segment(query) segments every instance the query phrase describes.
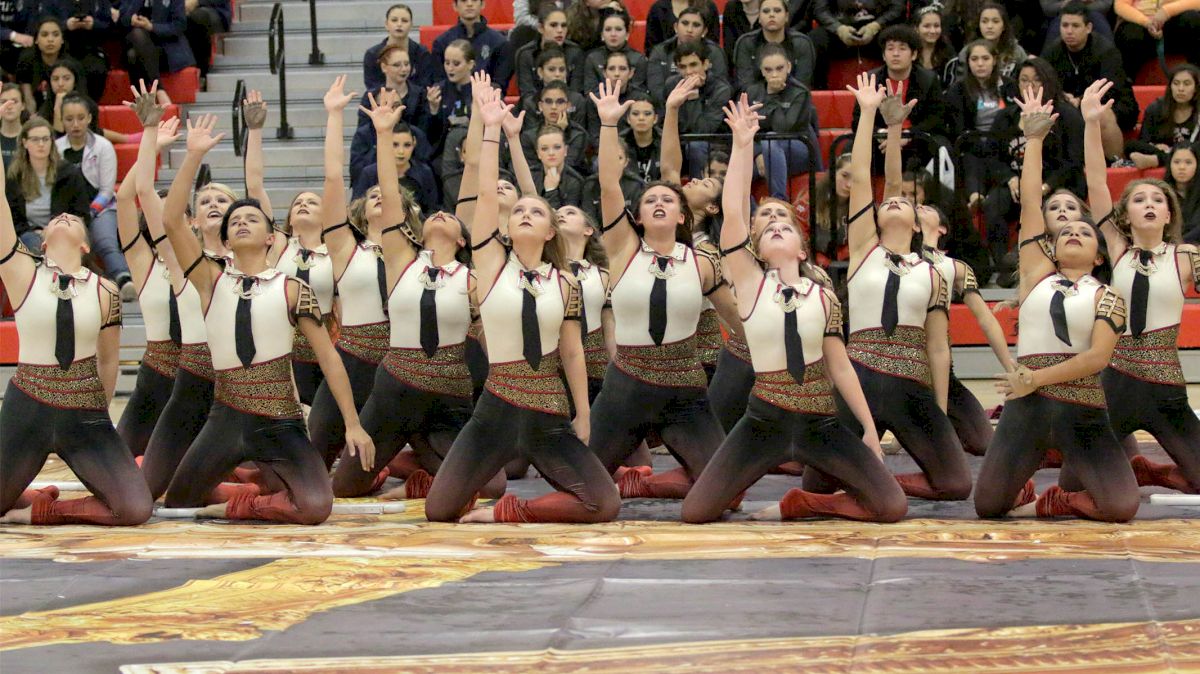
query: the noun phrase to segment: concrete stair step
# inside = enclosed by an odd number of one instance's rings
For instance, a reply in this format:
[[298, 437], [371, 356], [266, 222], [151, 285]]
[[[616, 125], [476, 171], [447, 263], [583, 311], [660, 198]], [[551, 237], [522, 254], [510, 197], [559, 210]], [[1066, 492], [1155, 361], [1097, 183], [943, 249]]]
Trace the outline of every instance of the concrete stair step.
[[[346, 91], [364, 92], [361, 67], [339, 69], [317, 66], [301, 66], [293, 68], [289, 66], [286, 72], [287, 78], [286, 83], [290, 103], [293, 98], [321, 96], [327, 90], [336, 76], [343, 74], [347, 75]], [[271, 98], [278, 99], [278, 76], [270, 73], [265, 67], [261, 69], [225, 69], [211, 72], [207, 78], [208, 86], [206, 93], [226, 92], [223, 96], [226, 100], [230, 100], [239, 80], [244, 80], [247, 88], [261, 90]]]
[[[369, 0], [317, 0], [316, 5], [318, 27], [356, 23], [382, 30], [388, 4]], [[257, 2], [252, 0], [239, 2], [236, 10], [239, 23], [255, 24], [260, 22], [265, 24], [270, 20], [274, 2]], [[282, 0], [285, 24], [285, 29], [298, 28], [308, 29], [310, 18], [309, 0]], [[407, 3], [412, 8], [414, 26], [431, 24], [433, 20], [432, 4], [428, 2]], [[442, 3], [449, 0], [434, 0]]]
[[[335, 31], [322, 31], [319, 37], [319, 46], [326, 59], [326, 65], [336, 62], [361, 63], [366, 48], [382, 40], [386, 34], [377, 29], [346, 29]], [[248, 62], [262, 65], [268, 61], [268, 36], [257, 32], [245, 34], [239, 32], [228, 35], [222, 42], [222, 50], [214, 65], [218, 67], [243, 65]], [[311, 40], [301, 40], [289, 33], [286, 37], [286, 60], [289, 65], [307, 64], [311, 50]], [[417, 39], [417, 33], [413, 32], [413, 39]]]

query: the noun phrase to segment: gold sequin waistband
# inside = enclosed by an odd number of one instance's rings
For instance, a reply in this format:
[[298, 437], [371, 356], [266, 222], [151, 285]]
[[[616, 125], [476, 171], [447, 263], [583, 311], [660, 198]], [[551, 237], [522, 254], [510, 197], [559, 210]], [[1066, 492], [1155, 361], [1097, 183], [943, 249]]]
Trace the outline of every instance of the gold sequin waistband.
[[604, 379], [605, 371], [609, 362], [609, 356], [605, 342], [603, 329], [597, 329], [584, 336], [583, 343], [585, 363], [588, 379]]
[[377, 365], [383, 360], [390, 348], [390, 323], [384, 322], [380, 323], [351, 326], [341, 325], [340, 332], [337, 345], [341, 350], [366, 362]]
[[560, 364], [558, 352], [542, 356], [537, 372], [533, 370], [525, 360], [503, 363], [490, 363], [485, 389], [503, 400], [519, 407], [563, 417], [569, 416], [569, 412], [566, 391], [559, 373]]
[[[1103, 409], [1107, 406], [1098, 373], [1066, 382], [1041, 387], [1036, 390], [1036, 394], [1059, 401]], [[1018, 363], [1034, 370], [1046, 369], [1072, 358], [1076, 354], [1038, 354], [1018, 357]]]
[[696, 335], [696, 348], [698, 360], [703, 364], [714, 364], [724, 343], [720, 322], [716, 311], [711, 308], [702, 312], [698, 321]]
[[472, 395], [472, 385], [465, 359], [465, 343], [438, 348], [431, 358], [422, 349], [391, 348], [380, 363], [394, 379], [411, 387], [437, 394], [469, 399]]
[[787, 370], [768, 372], [757, 372], [751, 394], [772, 405], [788, 411], [829, 416], [837, 413], [833, 395], [833, 387], [826, 376], [824, 360], [820, 360], [805, 367], [803, 386], [798, 384]]
[[181, 348], [178, 367], [196, 376], [212, 382], [215, 377], [211, 355], [207, 342], [195, 344], [184, 344]]
[[142, 359], [142, 364], [169, 379], [174, 379], [179, 366], [181, 346], [171, 341], [148, 341]]
[[1126, 375], [1153, 383], [1171, 385], [1185, 385], [1185, 381], [1182, 372], [1177, 344], [1179, 329], [1177, 325], [1158, 330], [1146, 332], [1139, 336], [1123, 335], [1118, 340], [1110, 366], [1114, 369]]
[[925, 329], [912, 326], [897, 326], [893, 334], [889, 337], [882, 328], [864, 329], [851, 334], [847, 348], [850, 359], [875, 371], [912, 380], [927, 386], [931, 386], [931, 377], [927, 359]]
[[214, 392], [214, 400], [234, 409], [253, 415], [275, 419], [301, 419], [302, 414], [293, 382], [290, 358], [286, 356], [243, 368], [235, 368], [217, 371]]
[[735, 334], [731, 334], [729, 338], [725, 343], [725, 348], [730, 354], [747, 363], [752, 363], [751, 355], [747, 344], [742, 340], [738, 338]]
[[293, 360], [306, 363], [316, 363], [318, 360], [311, 344], [306, 336], [300, 330], [296, 330], [293, 345]]
[[108, 402], [98, 374], [96, 357], [90, 357], [73, 362], [66, 371], [57, 365], [46, 365], [19, 363], [10, 381], [23, 392], [43, 404], [62, 409], [91, 410], [107, 411]]
[[676, 388], [707, 388], [707, 378], [696, 355], [696, 337], [692, 336], [684, 340], [659, 346], [628, 346], [618, 345], [615, 361], [616, 366], [631, 377], [652, 385]]

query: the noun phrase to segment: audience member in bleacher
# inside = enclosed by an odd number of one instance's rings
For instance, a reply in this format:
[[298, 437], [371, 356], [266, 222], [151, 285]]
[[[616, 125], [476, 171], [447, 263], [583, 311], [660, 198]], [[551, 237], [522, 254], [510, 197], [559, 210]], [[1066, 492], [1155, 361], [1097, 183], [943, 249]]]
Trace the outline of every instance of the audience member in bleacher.
[[[1056, 41], [1060, 38], [1061, 25], [1058, 19], [1064, 7], [1073, 0], [1040, 0], [1045, 37], [1042, 43], [1041, 51], [1045, 52]], [[1091, 22], [1095, 32], [1111, 40], [1114, 36], [1109, 19], [1114, 4], [1113, 0], [1086, 0], [1087, 15]]]
[[[1167, 166], [1166, 157], [1172, 146], [1181, 143], [1194, 143], [1200, 140], [1200, 70], [1197, 66], [1185, 63], [1175, 67], [1168, 77], [1169, 83], [1163, 96], [1150, 104], [1144, 112], [1138, 139], [1125, 142], [1125, 151], [1131, 161], [1139, 168], [1143, 169]], [[1200, 30], [1194, 38], [1200, 40]]]
[[529, 169], [538, 194], [544, 198], [554, 209], [566, 205], [581, 206], [584, 178], [570, 164], [564, 130], [557, 126], [546, 125], [535, 131], [536, 161], [530, 163]]
[[[396, 170], [401, 186], [405, 188], [420, 205], [424, 212], [431, 213], [435, 211], [440, 203], [438, 187], [438, 183], [430, 167], [414, 156], [417, 142], [415, 133], [405, 124], [399, 124], [393, 134], [392, 139], [393, 155], [395, 159]], [[365, 165], [354, 179], [353, 186], [352, 199], [364, 197], [370, 189], [379, 183], [377, 163]]]
[[811, 229], [812, 247], [817, 262], [824, 268], [836, 261], [844, 261], [850, 259], [846, 241], [846, 229], [849, 204], [850, 152], [839, 155], [830, 170], [818, 180], [812, 204], [813, 219]]
[[1046, 59], [1062, 77], [1062, 87], [1069, 102], [1078, 107], [1080, 97], [1090, 84], [1100, 79], [1107, 79], [1115, 84], [1107, 96], [1114, 100], [1114, 105], [1104, 113], [1101, 124], [1105, 155], [1111, 158], [1121, 156], [1124, 144], [1123, 130], [1132, 130], [1137, 123], [1139, 110], [1130, 81], [1123, 66], [1122, 55], [1109, 39], [1096, 33], [1089, 12], [1089, 4], [1073, 0], [1061, 9], [1059, 20], [1061, 34], [1059, 39], [1048, 47], [1042, 57]]
[[[871, 72], [879, 81], [904, 102], [915, 98], [918, 102], [903, 124], [905, 130], [911, 129], [923, 132], [933, 137], [933, 143], [946, 140], [948, 115], [946, 111], [941, 82], [936, 74], [915, 64], [920, 45], [916, 30], [908, 25], [902, 24], [885, 28], [878, 36], [885, 64]], [[923, 162], [933, 156], [936, 150], [924, 141], [911, 141], [906, 138], [902, 143], [908, 151], [915, 145]], [[856, 105], [853, 118], [856, 126], [861, 111]], [[880, 128], [878, 119], [875, 128]]]
[[624, 142], [628, 164], [627, 168], [647, 183], [660, 179], [661, 133], [657, 111], [648, 93], [635, 93], [629, 97], [632, 101], [624, 119], [629, 128], [621, 138]]
[[944, 30], [944, 16], [938, 4], [922, 7], [914, 16], [914, 25], [920, 39], [920, 48], [916, 64], [937, 74], [941, 79], [943, 85], [948, 86], [954, 79], [953, 67], [948, 65], [956, 56], [948, 35]]
[[110, 0], [93, 0], [89, 3], [76, 0], [42, 0], [38, 4], [38, 10], [41, 16], [52, 16], [60, 21], [65, 28], [66, 52], [81, 65], [86, 78], [86, 92], [94, 101], [103, 97], [109, 66], [103, 47], [104, 43], [111, 38], [112, 16], [112, 5]]
[[676, 32], [674, 29], [684, 9], [698, 9], [706, 29], [706, 35], [715, 41], [720, 40], [720, 11], [713, 0], [656, 0], [647, 12], [644, 48], [645, 53], [651, 53], [654, 48], [668, 39]]
[[35, 33], [29, 28], [32, 19], [30, 9], [23, 0], [0, 0], [0, 69], [7, 73], [11, 73], [15, 71], [17, 63], [23, 49], [33, 46]]
[[647, 86], [647, 72], [648, 62], [644, 54], [630, 46], [628, 42], [631, 19], [627, 12], [609, 12], [603, 19], [601, 25], [601, 45], [587, 52], [585, 58], [582, 94], [595, 91], [600, 82], [605, 78], [604, 70], [606, 66], [608, 54], [615, 52], [624, 53], [632, 70], [631, 89], [645, 90]]
[[439, 137], [441, 131], [436, 127], [437, 119], [430, 109], [427, 89], [414, 82], [414, 73], [409, 51], [402, 46], [389, 45], [379, 52], [379, 61], [378, 66], [385, 75], [384, 83], [377, 87], [368, 87], [360, 102], [357, 125], [359, 130], [372, 125], [370, 118], [362, 108], [369, 108], [369, 99], [372, 94], [377, 98], [381, 89], [386, 88], [396, 92], [404, 109], [401, 119], [406, 123], [421, 130], [418, 141], [427, 143], [427, 136]]
[[133, 292], [132, 278], [119, 241], [115, 203], [115, 185], [117, 177], [117, 162], [115, 150], [111, 142], [92, 131], [94, 103], [84, 95], [75, 93], [66, 95], [61, 104], [61, 119], [66, 133], [56, 140], [56, 148], [64, 161], [77, 165], [90, 186], [91, 210], [92, 218], [88, 228], [94, 254], [102, 261], [106, 276], [117, 284], [124, 294], [126, 286]]
[[583, 111], [579, 109], [572, 110], [572, 102], [567, 84], [561, 80], [551, 80], [539, 93], [537, 99], [537, 109], [535, 114], [527, 114], [520, 135], [522, 147], [526, 157], [534, 157], [537, 153], [538, 138], [542, 127], [551, 126], [562, 130], [567, 151], [566, 156], [567, 162], [579, 172], [587, 172], [589, 166], [588, 153], [591, 144], [584, 126]]
[[37, 115], [51, 122], [57, 135], [61, 135], [64, 131], [61, 113], [61, 105], [64, 97], [71, 93], [86, 94], [85, 82], [82, 69], [79, 63], [68, 57], [64, 57], [54, 64], [49, 70], [49, 90], [44, 94], [42, 103], [36, 111]]
[[[606, 81], [615, 83], [619, 88], [620, 101], [624, 103], [633, 94], [642, 92], [633, 87], [632, 79], [634, 75], [634, 71], [625, 53], [620, 51], [607, 53], [604, 74]], [[600, 122], [594, 103], [589, 99], [585, 99], [584, 103], [586, 114], [585, 125], [590, 138], [599, 138]], [[623, 117], [619, 123], [618, 133], [623, 134], [628, 130], [627, 118]]]
[[47, 17], [37, 21], [34, 28], [35, 41], [33, 46], [25, 49], [18, 60], [14, 73], [16, 82], [21, 85], [27, 110], [34, 111], [39, 109], [50, 89], [50, 70], [65, 54], [64, 29], [60, 21], [52, 17]]
[[518, 91], [522, 94], [535, 90], [543, 84], [538, 75], [538, 57], [544, 49], [552, 46], [562, 51], [565, 59], [566, 69], [565, 79], [573, 91], [581, 91], [584, 72], [584, 55], [577, 45], [567, 39], [567, 23], [566, 12], [551, 5], [544, 8], [539, 16], [539, 30], [540, 38], [524, 45], [515, 54], [514, 60]]
[[0, 91], [0, 107], [6, 101], [11, 100], [15, 102], [11, 105], [0, 109], [4, 111], [0, 118], [0, 154], [3, 160], [2, 170], [7, 170], [11, 165], [19, 146], [18, 141], [23, 123], [28, 116], [24, 107], [24, 99], [21, 94], [19, 85], [12, 83], [4, 83]]
[[684, 45], [696, 45], [703, 60], [709, 64], [707, 68], [707, 77], [723, 80], [728, 80], [729, 71], [724, 52], [713, 42], [707, 38], [707, 30], [701, 10], [690, 7], [681, 11], [678, 19], [675, 24], [675, 36], [664, 41], [648, 52], [647, 88], [660, 107], [672, 88], [668, 81], [678, 73], [676, 54]]
[[[472, 98], [470, 80], [471, 75], [476, 69], [477, 60], [474, 49], [468, 40], [454, 40], [445, 48], [440, 61], [443, 65], [444, 80], [428, 90], [429, 110], [438, 117], [444, 130], [448, 134], [453, 130], [465, 132], [471, 113]], [[461, 140], [461, 136], [456, 135], [456, 139]], [[474, 0], [463, 0], [469, 2]]]
[[789, 63], [790, 78], [803, 84], [808, 88], [812, 87], [816, 56], [812, 42], [807, 35], [789, 28], [786, 0], [761, 0], [759, 19], [761, 28], [743, 35], [738, 41], [733, 51], [733, 64], [737, 86], [745, 92], [753, 84], [765, 81], [760, 66], [764, 46], [768, 44], [777, 45], [782, 48]]
[[395, 4], [387, 9], [385, 24], [388, 35], [384, 40], [366, 50], [363, 61], [363, 73], [364, 85], [367, 90], [373, 90], [384, 85], [385, 75], [381, 68], [381, 59], [382, 51], [389, 46], [404, 47], [408, 53], [411, 73], [409, 82], [412, 86], [423, 88], [442, 79], [438, 74], [442, 66], [441, 62], [434, 62], [430, 53], [419, 41], [413, 40], [409, 37], [413, 22], [412, 11], [407, 5]]
[[[695, 88], [679, 108], [678, 130], [680, 134], [710, 134], [722, 132], [724, 124], [724, 106], [733, 96], [731, 86], [722, 79], [714, 75], [712, 63], [705, 57], [705, 51], [700, 43], [692, 42], [680, 45], [673, 53], [678, 74], [667, 81], [665, 91], [671, 92], [683, 79], [691, 79]], [[706, 163], [709, 141], [688, 141], [683, 144], [689, 175], [695, 175], [701, 172]]]
[[[724, 7], [721, 18], [722, 31], [721, 36], [721, 44], [726, 53], [728, 62], [734, 63], [734, 49], [739, 38], [748, 33], [761, 28], [760, 20], [761, 14], [761, 0], [727, 0]], [[806, 26], [795, 28], [799, 30], [806, 29]]]
[[815, 0], [813, 15], [819, 26], [813, 29], [809, 34], [817, 51], [816, 75], [818, 88], [823, 88], [831, 61], [861, 56], [876, 58], [884, 46], [882, 42], [877, 44], [875, 38], [883, 29], [904, 19], [905, 13], [905, 4], [903, 0]]
[[1200, 155], [1200, 144], [1181, 144], [1174, 146], [1168, 156], [1165, 182], [1175, 190], [1179, 197], [1183, 219], [1182, 232], [1185, 243], [1200, 244], [1200, 181], [1196, 180], [1198, 159]]
[[[186, 24], [185, 35], [202, 78], [207, 78], [212, 57], [212, 41], [215, 35], [228, 32], [232, 21], [232, 9], [230, 0], [185, 0]], [[205, 86], [204, 79], [201, 86]]]
[[90, 216], [90, 186], [78, 168], [61, 158], [54, 143], [54, 133], [48, 121], [38, 117], [32, 117], [23, 125], [16, 154], [7, 172], [8, 179], [7, 196], [17, 235], [30, 251], [40, 251], [42, 243], [41, 231], [46, 227], [52, 214], [67, 213], [77, 216], [87, 222]]
[[[535, 72], [536, 77], [534, 86], [520, 90], [520, 108], [530, 114], [538, 112], [538, 104], [541, 88], [547, 83], [554, 81], [567, 81], [567, 61], [565, 52], [557, 46], [549, 46], [542, 49], [537, 57]], [[569, 88], [568, 99], [568, 109], [582, 110], [584, 105], [584, 95]]]
[[[659, 155], [661, 134], [655, 130], [652, 146], [655, 153], [653, 164], [654, 178], [648, 179], [639, 174], [639, 168], [635, 163], [630, 161], [631, 152], [628, 140], [635, 131], [632, 127], [619, 142], [617, 158], [623, 167], [620, 180], [621, 191], [626, 196], [627, 206], [635, 195], [640, 194], [646, 183], [659, 179]], [[600, 191], [599, 174], [595, 173], [587, 177], [583, 183], [582, 202], [581, 209], [595, 221], [599, 223], [600, 213]], [[630, 107], [649, 105], [648, 98], [643, 97], [640, 102]], [[650, 105], [651, 115], [654, 109]], [[626, 119], [630, 113], [626, 112]]]
[[600, 46], [602, 42], [601, 35], [602, 20], [611, 13], [629, 13], [622, 0], [577, 0], [568, 7], [568, 38], [586, 52]]
[[1156, 51], [1161, 47], [1164, 53], [1186, 55], [1193, 64], [1200, 65], [1200, 48], [1196, 45], [1200, 37], [1200, 0], [1117, 0], [1113, 6], [1119, 19], [1114, 33], [1114, 41], [1124, 58], [1125, 71], [1133, 78], [1146, 62], [1154, 59]]
[[[750, 102], [763, 105], [757, 112], [761, 117], [759, 132], [791, 133], [804, 131], [815, 141], [817, 134], [817, 118], [808, 87], [792, 78], [792, 64], [790, 56], [782, 45], [766, 44], [759, 51], [758, 61], [762, 80], [749, 85], [747, 91]], [[808, 170], [820, 164], [819, 158], [811, 157], [808, 143], [799, 139], [765, 140], [755, 143], [756, 175], [767, 178], [770, 196], [789, 202], [788, 177]], [[766, 0], [766, 3], [782, 5], [781, 0]], [[739, 76], [739, 82], [747, 81]]]
[[541, 8], [550, 5], [557, 6], [564, 9], [570, 6], [571, 2], [560, 0], [513, 0], [512, 4], [513, 8], [514, 26], [508, 33], [508, 41], [514, 53], [526, 44], [537, 39], [539, 34], [538, 27], [538, 16]]
[[957, 56], [956, 79], [961, 80], [968, 78], [971, 71], [968, 63], [969, 57], [967, 50], [970, 44], [980, 39], [987, 40], [994, 48], [997, 70], [1000, 77], [1009, 78], [1019, 63], [1023, 63], [1028, 57], [1024, 49], [1017, 43], [1008, 14], [1003, 5], [997, 2], [988, 1], [984, 3], [977, 21], [969, 26], [969, 44], [962, 49]]
[[[178, 72], [184, 68], [195, 65], [195, 60], [185, 37], [187, 22], [184, 0], [163, 0], [157, 3], [150, 0], [122, 0], [119, 8], [118, 23], [125, 29], [126, 59], [132, 82], [161, 80], [161, 74]], [[159, 103], [170, 103], [169, 97], [164, 89], [158, 89]]]
[[[505, 92], [513, 72], [512, 52], [504, 36], [488, 26], [486, 18], [482, 16], [483, 0], [452, 0], [455, 12], [459, 18], [458, 22], [436, 38], [431, 51], [433, 62], [439, 64], [444, 62], [448, 48], [459, 40], [466, 40], [473, 49], [474, 70], [486, 71], [490, 75], [493, 85]], [[469, 86], [465, 106], [470, 107]]]

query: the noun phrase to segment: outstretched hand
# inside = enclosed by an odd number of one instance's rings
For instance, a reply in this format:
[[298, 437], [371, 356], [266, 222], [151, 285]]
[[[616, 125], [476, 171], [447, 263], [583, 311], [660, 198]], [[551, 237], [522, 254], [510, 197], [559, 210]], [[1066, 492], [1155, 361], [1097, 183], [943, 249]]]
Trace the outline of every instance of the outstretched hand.
[[262, 129], [266, 122], [268, 110], [266, 102], [263, 99], [261, 92], [257, 90], [249, 90], [242, 106], [243, 116], [247, 129]]
[[680, 107], [689, 100], [695, 100], [699, 98], [700, 79], [699, 75], [690, 75], [680, 80], [669, 95], [665, 103], [666, 108], [675, 109]]
[[1080, 101], [1080, 111], [1086, 122], [1097, 122], [1105, 112], [1112, 109], [1114, 102], [1114, 98], [1102, 103], [1105, 96], [1114, 85], [1111, 81], [1102, 78], [1092, 83], [1085, 91]]
[[732, 133], [734, 145], [738, 147], [744, 147], [753, 143], [755, 136], [759, 129], [760, 116], [757, 111], [763, 106], [758, 103], [750, 105], [747, 94], [743, 93], [739, 99], [729, 101], [725, 108], [725, 120]]
[[207, 154], [225, 137], [224, 133], [214, 135], [213, 131], [217, 122], [217, 116], [213, 114], [202, 114], [195, 123], [189, 118], [188, 122], [187, 149], [189, 153]]
[[148, 90], [144, 80], [139, 80], [139, 87], [130, 86], [134, 100], [123, 103], [129, 108], [135, 112], [143, 128], [150, 128], [158, 126], [166, 111], [166, 106], [157, 103], [157, 96], [158, 80], [153, 81]]
[[505, 103], [499, 90], [492, 89], [490, 93], [485, 93], [481, 103], [479, 112], [485, 127], [497, 127], [501, 126], [505, 118], [509, 113], [513, 106]]
[[1043, 88], [1035, 89], [1028, 87], [1024, 90], [1022, 98], [1018, 100], [1017, 104], [1021, 111], [1019, 126], [1027, 139], [1044, 139], [1049, 133], [1058, 117], [1052, 101], [1042, 102]]
[[523, 109], [520, 113], [514, 116], [511, 111], [509, 113], [502, 122], [502, 128], [505, 135], [510, 138], [514, 138], [519, 136], [521, 132], [526, 113]]
[[860, 73], [857, 77], [857, 87], [848, 85], [847, 90], [854, 94], [861, 109], [878, 109], [887, 95], [886, 89], [877, 85], [876, 76], [872, 73]]
[[887, 127], [900, 126], [908, 117], [918, 102], [917, 98], [906, 102], [902, 101], [898, 90], [894, 89], [889, 81], [887, 85], [887, 96], [880, 102], [879, 111]]
[[327, 112], [339, 112], [345, 109], [345, 108], [355, 96], [357, 92], [345, 92], [345, 84], [347, 76], [343, 74], [338, 76], [331, 85], [323, 98], [324, 105]]
[[173, 117], [159, 123], [156, 141], [156, 151], [160, 152], [175, 143], [180, 137], [179, 131], [182, 120], [178, 117]]
[[620, 88], [616, 82], [611, 80], [605, 80], [598, 86], [598, 93], [588, 93], [596, 108], [599, 119], [603, 125], [616, 125], [625, 114], [628, 109], [632, 104], [632, 100], [621, 103], [619, 94]]
[[472, 73], [470, 82], [471, 82], [472, 99], [475, 104], [481, 106], [485, 100], [483, 97], [496, 88], [492, 86], [490, 74], [483, 70]]
[[369, 117], [377, 134], [392, 130], [399, 122], [405, 109], [400, 100], [397, 92], [385, 88], [380, 90], [378, 99], [373, 92], [368, 94], [370, 107], [359, 106], [359, 109]]

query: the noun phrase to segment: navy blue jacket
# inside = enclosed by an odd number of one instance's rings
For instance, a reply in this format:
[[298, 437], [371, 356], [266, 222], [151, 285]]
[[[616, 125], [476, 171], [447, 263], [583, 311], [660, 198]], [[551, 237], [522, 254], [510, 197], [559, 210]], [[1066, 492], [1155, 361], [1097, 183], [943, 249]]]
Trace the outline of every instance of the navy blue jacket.
[[513, 72], [513, 56], [511, 48], [504, 35], [493, 29], [489, 28], [485, 18], [480, 17], [473, 36], [468, 36], [467, 30], [461, 20], [437, 38], [433, 43], [432, 56], [433, 62], [437, 68], [436, 74], [437, 80], [446, 80], [443, 66], [445, 49], [455, 40], [466, 39], [473, 45], [476, 55], [476, 64], [475, 71], [488, 71], [494, 86], [506, 91]]
[[[195, 59], [185, 38], [186, 22], [185, 5], [184, 0], [154, 0], [151, 9], [150, 20], [154, 26], [152, 33], [155, 43], [163, 49], [166, 55], [169, 72], [177, 72], [186, 67], [195, 65]], [[144, 4], [144, 0], [121, 0], [119, 24], [126, 29], [131, 28], [130, 18], [141, 10]]]
[[[440, 62], [434, 63], [431, 54], [424, 46], [410, 38], [407, 47], [412, 69], [409, 80], [410, 87], [426, 87], [444, 77], [444, 70]], [[379, 43], [367, 49], [364, 55], [363, 64], [364, 85], [367, 90], [375, 90], [385, 85], [385, 77], [378, 62], [379, 57], [388, 42], [386, 38]]]
[[30, 34], [31, 29], [30, 25], [34, 14], [31, 3], [24, 0], [0, 0], [0, 41], [8, 42], [13, 32]]
[[[439, 208], [440, 203], [439, 198], [438, 185], [431, 169], [425, 164], [414, 158], [411, 162], [406, 175], [400, 178], [400, 184], [411, 191], [421, 207], [423, 213], [428, 214], [432, 213]], [[352, 199], [356, 199], [364, 195], [374, 186], [378, 184], [378, 166], [373, 163], [364, 167], [360, 173], [354, 178]]]
[[232, 19], [232, 9], [230, 0], [199, 0], [198, 7], [207, 7], [214, 10], [220, 16], [224, 30], [228, 31], [231, 25]]
[[[26, 0], [25, 6], [36, 4], [38, 9], [32, 14], [37, 17], [52, 16], [60, 20], [65, 25], [68, 19], [76, 15], [76, 4], [74, 0], [42, 0], [36, 3]], [[111, 11], [112, 7], [110, 0], [92, 0], [89, 14], [94, 18], [93, 32], [108, 31], [112, 25]]]
[[[366, 124], [358, 127], [351, 143], [350, 164], [351, 175], [355, 175], [368, 165], [374, 165], [377, 159], [376, 155], [377, 135], [372, 124]], [[436, 155], [435, 146], [430, 142], [425, 127], [410, 124], [416, 143], [416, 147], [413, 155], [414, 159], [427, 163], [431, 163]], [[441, 138], [440, 131], [433, 137]]]

